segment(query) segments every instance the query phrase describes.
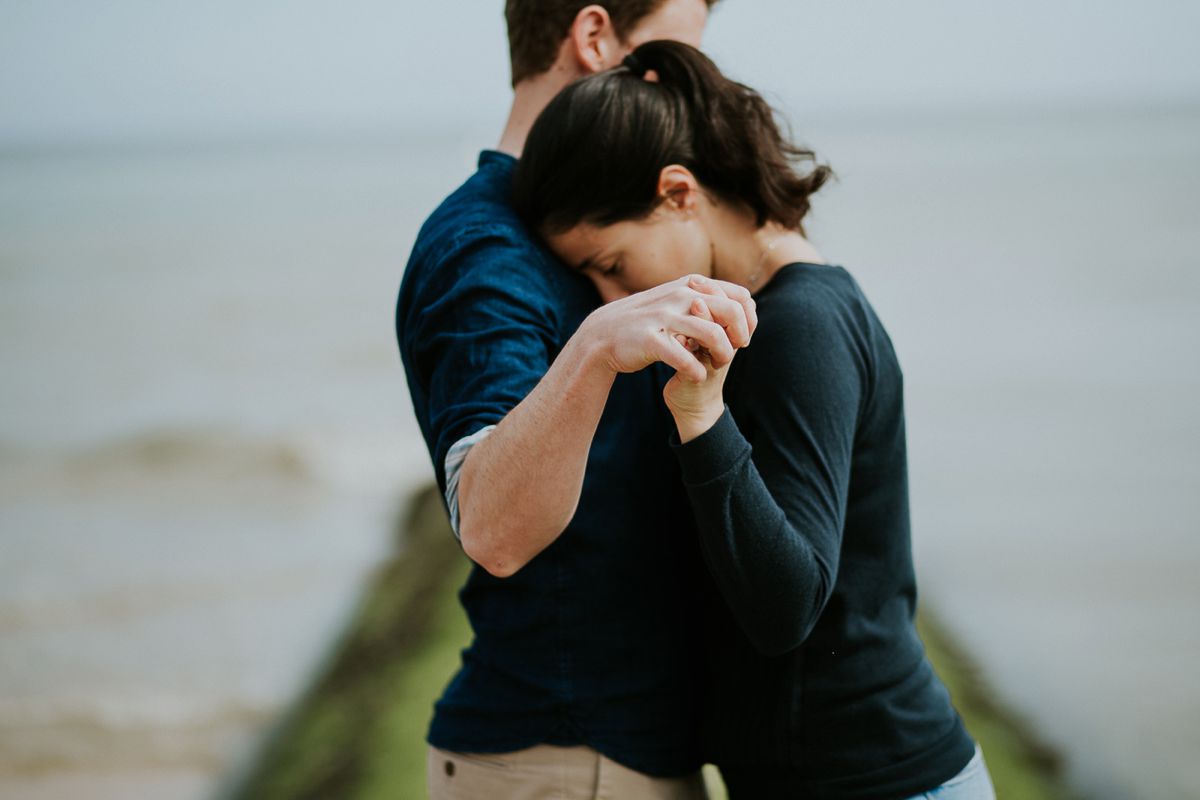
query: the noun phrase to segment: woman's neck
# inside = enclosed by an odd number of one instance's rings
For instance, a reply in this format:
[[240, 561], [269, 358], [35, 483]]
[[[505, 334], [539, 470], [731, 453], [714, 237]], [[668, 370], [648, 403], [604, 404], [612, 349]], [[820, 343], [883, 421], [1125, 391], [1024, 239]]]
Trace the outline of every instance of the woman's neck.
[[824, 259], [812, 244], [798, 231], [773, 223], [758, 227], [749, 218], [738, 221], [730, 220], [724, 235], [714, 238], [714, 277], [744, 286], [752, 292], [757, 292], [769, 283], [779, 269], [788, 264], [797, 262], [824, 263]]

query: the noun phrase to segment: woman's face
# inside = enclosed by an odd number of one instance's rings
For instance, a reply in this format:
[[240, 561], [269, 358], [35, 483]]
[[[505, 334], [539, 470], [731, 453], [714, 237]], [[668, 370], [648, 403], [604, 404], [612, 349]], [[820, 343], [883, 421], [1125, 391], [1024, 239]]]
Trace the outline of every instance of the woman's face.
[[689, 274], [712, 275], [712, 244], [699, 216], [689, 209], [676, 207], [665, 201], [647, 218], [635, 221], [625, 221], [602, 227], [583, 223], [563, 233], [546, 237], [550, 247], [568, 266], [581, 272], [593, 282], [606, 303]]

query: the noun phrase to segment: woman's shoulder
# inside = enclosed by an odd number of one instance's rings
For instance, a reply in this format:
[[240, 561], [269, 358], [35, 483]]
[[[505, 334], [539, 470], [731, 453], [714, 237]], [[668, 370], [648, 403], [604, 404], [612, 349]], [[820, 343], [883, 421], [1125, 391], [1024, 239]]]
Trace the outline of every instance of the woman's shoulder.
[[781, 268], [766, 287], [756, 294], [758, 325], [746, 354], [748, 362], [809, 368], [834, 361], [840, 357], [850, 357], [865, 367], [873, 360], [871, 354], [879, 352], [886, 333], [854, 277], [841, 265], [809, 263], [794, 263]]
[[803, 299], [803, 290], [823, 287], [829, 291], [846, 291], [857, 287], [854, 278], [842, 265], [829, 263], [803, 262], [793, 262], [780, 267], [772, 277], [771, 281], [756, 295], [758, 299], [781, 295], [792, 300]]
[[865, 322], [864, 315], [867, 305], [859, 286], [851, 274], [841, 265], [796, 262], [782, 267], [773, 277], [770, 283], [755, 295], [760, 325], [783, 329], [833, 327], [841, 330], [848, 324], [853, 326]]
[[737, 414], [774, 413], [780, 409], [815, 408], [836, 409], [857, 415], [872, 371], [873, 335], [864, 323], [856, 283], [843, 267], [820, 264], [798, 263], [784, 266], [756, 296], [759, 323], [748, 346], [735, 357], [730, 378], [730, 408]]

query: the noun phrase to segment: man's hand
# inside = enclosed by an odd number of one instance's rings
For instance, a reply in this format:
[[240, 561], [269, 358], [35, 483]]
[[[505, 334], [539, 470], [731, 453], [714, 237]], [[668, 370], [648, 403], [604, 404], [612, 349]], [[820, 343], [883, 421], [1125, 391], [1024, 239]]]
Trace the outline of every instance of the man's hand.
[[[685, 379], [698, 384], [707, 380], [709, 368], [722, 369], [730, 363], [736, 349], [747, 345], [757, 324], [755, 304], [748, 290], [738, 285], [692, 274], [608, 304], [593, 312], [584, 322], [579, 333], [600, 348], [598, 356], [613, 373], [636, 372], [658, 361], [669, 364]], [[680, 340], [690, 339], [707, 354], [703, 361]], [[694, 314], [694, 303], [701, 303], [706, 313]]]

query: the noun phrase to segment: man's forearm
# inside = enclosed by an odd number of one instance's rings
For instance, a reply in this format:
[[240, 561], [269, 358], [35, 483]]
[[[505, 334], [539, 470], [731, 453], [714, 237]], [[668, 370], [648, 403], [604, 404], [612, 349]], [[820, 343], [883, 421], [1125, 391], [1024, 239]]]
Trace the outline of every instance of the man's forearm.
[[463, 464], [458, 491], [459, 530], [465, 553], [492, 574], [504, 578], [516, 572], [558, 537], [574, 515], [580, 495], [590, 447], [616, 375], [596, 343], [578, 335], [569, 340], [538, 385], [481, 441], [472, 447]]
[[[557, 538], [573, 517], [580, 495], [590, 447], [617, 373], [636, 372], [660, 360], [691, 380], [704, 381], [707, 368], [678, 339], [693, 339], [718, 369], [732, 360], [734, 349], [748, 344], [756, 320], [753, 300], [745, 288], [696, 276], [685, 277], [607, 304], [591, 313], [563, 348], [541, 381], [484, 439], [470, 448], [458, 477], [458, 531], [466, 554], [495, 576], [512, 575]], [[705, 306], [702, 317], [693, 316], [693, 305], [698, 299]]]

